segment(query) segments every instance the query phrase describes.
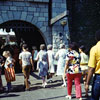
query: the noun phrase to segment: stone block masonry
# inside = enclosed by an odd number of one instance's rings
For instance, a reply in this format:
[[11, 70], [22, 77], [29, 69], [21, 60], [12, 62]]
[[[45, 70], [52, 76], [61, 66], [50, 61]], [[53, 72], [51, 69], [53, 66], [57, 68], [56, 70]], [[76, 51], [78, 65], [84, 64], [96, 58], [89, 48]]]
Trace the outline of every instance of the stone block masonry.
[[[68, 24], [68, 20], [67, 17], [65, 17], [61, 19], [54, 24], [50, 26], [49, 23], [50, 22], [49, 18], [49, 14], [53, 15], [50, 17], [53, 18], [67, 10], [66, 0], [52, 0], [52, 2], [49, 1], [51, 0], [10, 0], [2, 1], [4, 0], [0, 1], [0, 24], [1, 24], [8, 21], [8, 22], [10, 21], [17, 20], [22, 21], [20, 20], [25, 21], [32, 24], [38, 28], [42, 35], [46, 44], [48, 45], [49, 44], [53, 44], [54, 51], [57, 51], [59, 48], [59, 44], [61, 43], [65, 43], [67, 48], [68, 41], [65, 36], [67, 35], [65, 34], [69, 34]], [[64, 28], [62, 27], [61, 22], [62, 21], [65, 20], [67, 21], [67, 23]], [[60, 38], [59, 33], [61, 33], [63, 34], [63, 38], [61, 40], [61, 36]], [[51, 3], [53, 4], [50, 4]]]

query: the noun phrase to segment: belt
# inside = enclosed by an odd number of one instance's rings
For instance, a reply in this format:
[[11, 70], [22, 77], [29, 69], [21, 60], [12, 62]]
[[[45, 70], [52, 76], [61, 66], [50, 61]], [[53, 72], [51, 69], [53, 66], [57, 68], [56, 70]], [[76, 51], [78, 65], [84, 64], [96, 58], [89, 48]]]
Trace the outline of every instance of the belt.
[[84, 63], [79, 65], [82, 65], [80, 66], [88, 65], [88, 63]]

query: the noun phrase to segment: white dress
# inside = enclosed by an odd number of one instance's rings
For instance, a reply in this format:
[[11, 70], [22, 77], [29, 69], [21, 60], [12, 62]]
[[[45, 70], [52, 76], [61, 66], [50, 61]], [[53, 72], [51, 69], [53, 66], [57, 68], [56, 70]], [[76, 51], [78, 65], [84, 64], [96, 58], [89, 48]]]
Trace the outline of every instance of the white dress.
[[61, 49], [56, 53], [55, 58], [58, 58], [57, 69], [57, 70], [56, 74], [59, 75], [63, 75], [64, 73], [65, 64], [66, 60], [66, 56], [68, 52], [69, 51], [65, 49]]
[[52, 50], [48, 50], [47, 52], [48, 56], [49, 66], [49, 72], [51, 73], [55, 73], [55, 69], [54, 62], [55, 58], [54, 60], [54, 52]]

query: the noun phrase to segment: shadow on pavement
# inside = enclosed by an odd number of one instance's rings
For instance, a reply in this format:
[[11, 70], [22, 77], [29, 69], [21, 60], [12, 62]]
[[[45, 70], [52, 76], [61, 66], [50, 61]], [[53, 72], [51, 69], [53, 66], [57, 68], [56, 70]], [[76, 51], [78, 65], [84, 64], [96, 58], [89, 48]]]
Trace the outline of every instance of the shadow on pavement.
[[[43, 88], [41, 83], [38, 83], [34, 84], [31, 88], [30, 86], [30, 91], [39, 89], [43, 89]], [[46, 85], [45, 89], [52, 88], [53, 89], [54, 87], [54, 90], [57, 86], [58, 87], [62, 85], [62, 83], [57, 83], [55, 84], [47, 84], [47, 87]], [[41, 85], [40, 86], [40, 84], [41, 84]], [[39, 86], [36, 86], [37, 85]]]
[[62, 85], [62, 83], [58, 83], [54, 84], [50, 83], [52, 84], [48, 84], [46, 88], [54, 88], [58, 87]]
[[54, 99], [65, 97], [65, 95], [61, 96], [53, 97], [49, 98], [39, 99], [37, 100], [51, 100], [49, 99], [53, 100], [52, 99], [56, 100]]
[[16, 97], [21, 95], [11, 94], [6, 93], [6, 94], [1, 95], [0, 98], [12, 97]]
[[30, 91], [41, 89], [43, 89], [43, 87], [41, 86], [33, 86], [35, 87], [30, 87]]
[[13, 85], [13, 90], [10, 92], [21, 92], [25, 91], [25, 86], [23, 85]]
[[[82, 92], [82, 100], [90, 100], [91, 96], [85, 97], [85, 92]], [[74, 94], [76, 93], [72, 94], [72, 99], [76, 99], [76, 94]], [[90, 93], [90, 92], [89, 91], [89, 93]]]
[[30, 75], [39, 80], [40, 79], [41, 79], [38, 75], [33, 72], [31, 72]]

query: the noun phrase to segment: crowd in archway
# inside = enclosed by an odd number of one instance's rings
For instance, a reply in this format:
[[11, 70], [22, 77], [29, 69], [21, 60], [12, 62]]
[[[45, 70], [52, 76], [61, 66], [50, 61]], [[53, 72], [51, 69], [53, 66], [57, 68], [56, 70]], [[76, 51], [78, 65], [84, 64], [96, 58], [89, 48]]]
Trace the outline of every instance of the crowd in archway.
[[[15, 67], [15, 62], [19, 62], [24, 78], [25, 91], [29, 91], [30, 89], [30, 80], [29, 82], [30, 71], [38, 70], [38, 74], [41, 78], [42, 81], [41, 84], [44, 88], [49, 85], [46, 83], [51, 82], [51, 84], [53, 80], [52, 79], [54, 75], [61, 76], [61, 77], [63, 81], [62, 87], [67, 87], [67, 94], [66, 98], [68, 99], [72, 99], [71, 92], [72, 94], [72, 85], [74, 80], [75, 88], [76, 98], [80, 100], [82, 100], [81, 80], [82, 78], [86, 92], [85, 96], [88, 97], [88, 93], [89, 85], [90, 80], [94, 72], [95, 74], [95, 75], [93, 83], [92, 97], [93, 99], [91, 100], [100, 100], [94, 98], [99, 98], [100, 94], [99, 96], [100, 93], [98, 89], [100, 85], [98, 84], [100, 79], [99, 80], [100, 74], [99, 76], [100, 64], [99, 62], [100, 54], [100, 31], [96, 32], [96, 38], [98, 42], [91, 50], [90, 53], [90, 55], [87, 54], [87, 48], [83, 45], [82, 45], [79, 47], [76, 42], [71, 42], [68, 46], [68, 48], [67, 49], [64, 43], [60, 44], [60, 46], [59, 50], [55, 53], [51, 44], [47, 45], [47, 51], [46, 48], [45, 44], [41, 44], [40, 46], [40, 50], [38, 51], [35, 46], [32, 46], [32, 51], [30, 52], [26, 43], [22, 43], [21, 45], [21, 49], [19, 55], [18, 54], [16, 58], [13, 57], [10, 50], [4, 50], [2, 54], [0, 56], [0, 91], [3, 91], [4, 88], [3, 87], [1, 75], [2, 68], [4, 65], [5, 71], [5, 78], [7, 83], [6, 90], [6, 91], [10, 92], [13, 88], [13, 87], [11, 84], [12, 81], [15, 81], [16, 75], [15, 77], [14, 65]], [[55, 72], [55, 61], [57, 61], [57, 69]], [[18, 58], [18, 60], [14, 59], [17, 58]], [[13, 51], [16, 51], [16, 47], [15, 50]], [[95, 90], [96, 88], [97, 90], [97, 91]], [[96, 93], [93, 92], [95, 91]], [[89, 65], [89, 69], [88, 67]]]

